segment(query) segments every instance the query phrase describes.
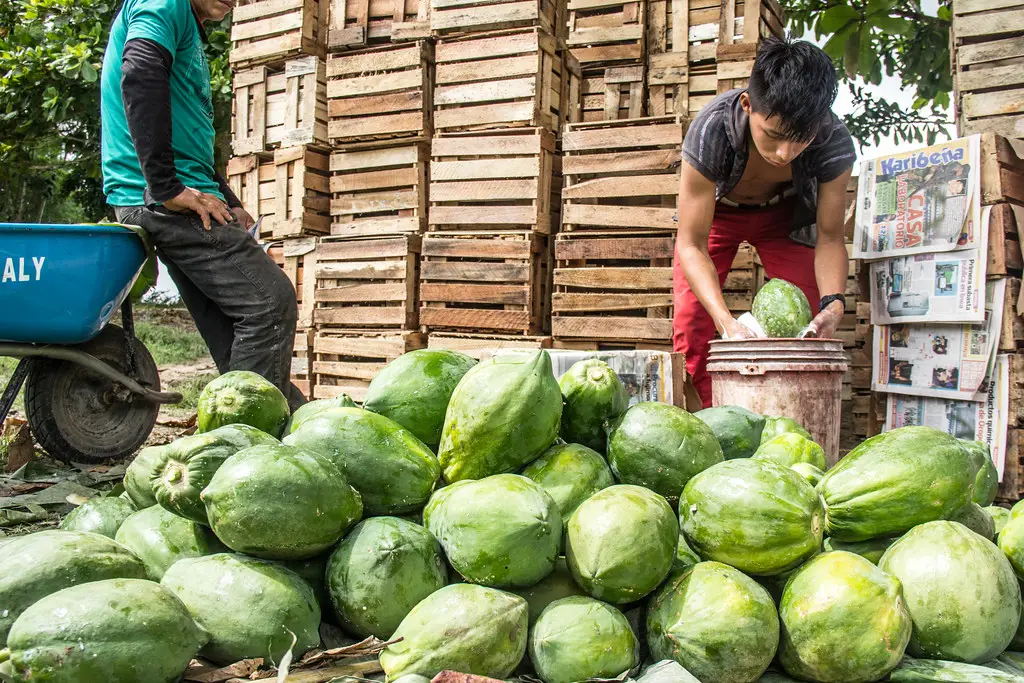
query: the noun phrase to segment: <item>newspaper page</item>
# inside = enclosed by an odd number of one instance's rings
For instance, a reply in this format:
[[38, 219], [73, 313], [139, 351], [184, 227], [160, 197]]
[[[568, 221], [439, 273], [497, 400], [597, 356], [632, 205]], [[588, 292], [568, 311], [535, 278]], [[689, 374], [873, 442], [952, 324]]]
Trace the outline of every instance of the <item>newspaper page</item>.
[[996, 349], [1001, 328], [1003, 300], [1005, 296], [1005, 279], [988, 282], [985, 320], [981, 323], [961, 325], [947, 324], [906, 324], [874, 326], [873, 390], [882, 392], [976, 401], [976, 395], [987, 374]]
[[860, 168], [855, 224], [854, 257], [867, 260], [955, 250], [983, 249], [982, 244], [985, 234], [980, 224], [980, 136], [975, 135], [917, 150], [863, 161]]
[[980, 401], [968, 401], [889, 394], [887, 402], [886, 431], [900, 427], [926, 425], [945, 431], [959, 438], [980, 441], [989, 444], [994, 464], [1002, 481], [1004, 471], [1009, 408], [1009, 355], [997, 354], [993, 371], [982, 385], [979, 395]]
[[[875, 325], [917, 322], [977, 322], [984, 319], [985, 291], [987, 264], [987, 239], [985, 248], [915, 255], [878, 261], [870, 263], [871, 308], [871, 322]], [[992, 207], [986, 207], [986, 220]]]
[[[623, 382], [630, 397], [630, 405], [650, 401], [674, 404], [674, 396], [672, 354], [662, 351], [592, 351], [548, 350], [550, 356], [555, 377], [560, 380], [573, 364], [581, 360], [596, 358], [607, 363]], [[528, 352], [523, 350], [505, 349], [497, 351], [494, 355], [503, 355]]]

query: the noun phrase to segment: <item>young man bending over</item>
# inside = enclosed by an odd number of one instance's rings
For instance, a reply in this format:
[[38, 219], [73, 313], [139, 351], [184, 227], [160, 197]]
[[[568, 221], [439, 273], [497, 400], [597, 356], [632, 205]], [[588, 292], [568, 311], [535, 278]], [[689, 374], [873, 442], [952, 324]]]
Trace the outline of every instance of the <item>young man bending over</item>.
[[748, 87], [721, 94], [704, 107], [690, 125], [683, 146], [674, 281], [673, 349], [686, 355], [687, 367], [705, 407], [711, 406], [711, 381], [706, 369], [709, 346], [715, 332], [732, 339], [754, 336], [730, 314], [721, 289], [741, 242], [754, 245], [769, 278], [781, 278], [798, 286], [818, 313], [811, 324], [813, 336], [831, 337], [844, 312], [848, 264], [843, 225], [846, 189], [856, 155], [849, 131], [830, 109], [837, 92], [836, 72], [828, 55], [810, 43], [769, 38], [759, 50]]

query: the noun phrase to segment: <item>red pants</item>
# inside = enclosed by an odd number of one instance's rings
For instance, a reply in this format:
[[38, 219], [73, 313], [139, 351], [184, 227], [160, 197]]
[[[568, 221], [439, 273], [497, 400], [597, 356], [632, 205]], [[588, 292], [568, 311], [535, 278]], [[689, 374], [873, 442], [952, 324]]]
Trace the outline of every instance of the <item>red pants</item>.
[[[798, 244], [789, 238], [794, 200], [790, 199], [764, 209], [746, 209], [717, 204], [708, 241], [708, 252], [717, 270], [720, 284], [724, 284], [740, 245], [745, 241], [754, 246], [769, 278], [781, 278], [798, 286], [806, 295], [814, 312], [820, 299], [815, 279], [814, 249]], [[673, 266], [674, 301], [673, 350], [685, 354], [687, 369], [705, 407], [710, 407], [712, 399], [711, 380], [706, 369], [710, 341], [717, 335], [713, 320], [691, 290], [677, 259]]]

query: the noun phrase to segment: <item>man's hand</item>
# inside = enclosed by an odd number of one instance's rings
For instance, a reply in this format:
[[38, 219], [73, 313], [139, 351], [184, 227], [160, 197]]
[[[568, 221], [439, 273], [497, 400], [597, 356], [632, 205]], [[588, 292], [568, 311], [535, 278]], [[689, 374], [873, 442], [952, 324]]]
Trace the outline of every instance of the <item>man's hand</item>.
[[812, 320], [803, 336], [805, 338], [814, 338], [829, 339], [834, 338], [835, 331], [844, 314], [844, 310], [840, 301], [833, 301]]
[[723, 339], [733, 340], [742, 339], [755, 339], [756, 335], [751, 330], [734, 318], [730, 318], [722, 324], [723, 330], [722, 335]]
[[242, 207], [235, 207], [230, 209], [230, 211], [241, 227], [248, 232], [255, 222], [252, 216]]
[[195, 212], [200, 218], [206, 231], [211, 229], [211, 217], [223, 225], [234, 219], [226, 204], [216, 196], [186, 187], [182, 192], [170, 200], [163, 202], [163, 206], [169, 210], [179, 213], [190, 211]]

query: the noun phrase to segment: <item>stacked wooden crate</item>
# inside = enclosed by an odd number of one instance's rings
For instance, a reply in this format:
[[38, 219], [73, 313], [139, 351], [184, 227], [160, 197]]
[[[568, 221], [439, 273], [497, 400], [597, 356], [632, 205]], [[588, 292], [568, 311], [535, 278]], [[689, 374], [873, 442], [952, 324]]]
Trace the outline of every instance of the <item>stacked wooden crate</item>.
[[1024, 2], [1017, 0], [1001, 0], [997, 2], [981, 0], [959, 0], [952, 9], [951, 35], [956, 121], [959, 134], [989, 133], [1016, 138], [1024, 137]]
[[502, 2], [432, 0], [431, 21], [437, 40], [427, 228], [422, 244], [420, 272], [420, 324], [432, 347], [444, 346], [477, 354], [491, 347], [549, 347], [552, 233], [557, 229], [561, 179], [558, 138], [565, 124], [580, 119], [580, 68], [565, 47], [565, 0], [533, 0]]
[[329, 159], [330, 234], [320, 239], [313, 257], [314, 286], [313, 393], [316, 398], [329, 398], [345, 393], [361, 401], [369, 382], [382, 366], [405, 352], [425, 346], [425, 340], [418, 330], [418, 295], [419, 259], [427, 209], [427, 171], [432, 123], [434, 43], [428, 38], [398, 42], [426, 31], [427, 14], [400, 2], [388, 21], [379, 19], [383, 10], [355, 3], [341, 4], [347, 14], [333, 23], [331, 49], [358, 48], [330, 54], [327, 63], [328, 136], [332, 148]]
[[227, 169], [228, 183], [250, 214], [261, 218], [258, 238], [265, 243], [273, 243], [270, 252], [289, 277], [296, 290], [299, 315], [293, 358], [292, 379], [303, 392], [310, 395], [312, 346], [313, 275], [305, 263], [316, 249], [316, 238], [330, 232], [330, 198], [325, 56], [328, 32], [329, 0], [239, 0], [233, 12], [229, 61], [233, 70], [232, 153]]
[[564, 134], [562, 231], [555, 243], [554, 291], [552, 305], [552, 331], [556, 347], [581, 349], [622, 348], [671, 348], [672, 331], [672, 261], [681, 145], [688, 121], [678, 116], [573, 124]]

